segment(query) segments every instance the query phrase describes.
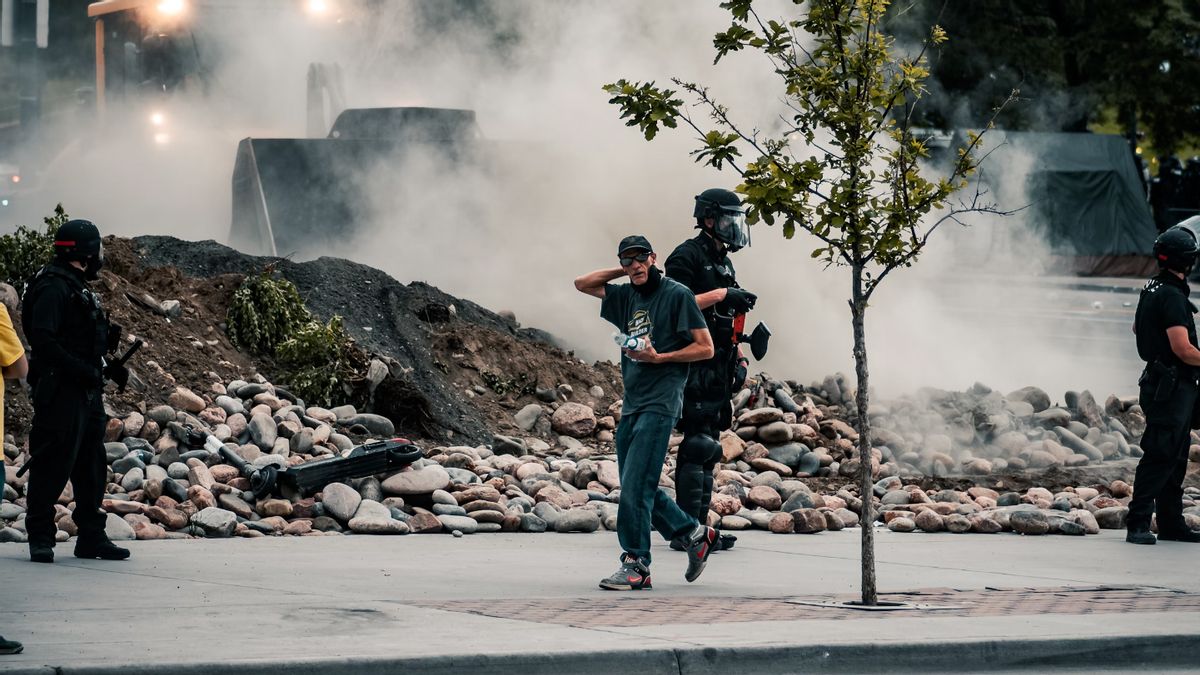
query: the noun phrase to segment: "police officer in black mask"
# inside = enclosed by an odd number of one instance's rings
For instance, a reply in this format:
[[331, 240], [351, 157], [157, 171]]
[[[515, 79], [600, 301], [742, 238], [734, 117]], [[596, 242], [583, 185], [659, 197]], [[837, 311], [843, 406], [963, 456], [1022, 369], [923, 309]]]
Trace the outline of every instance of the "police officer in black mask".
[[[713, 469], [721, 456], [720, 433], [732, 424], [731, 396], [742, 387], [746, 377], [748, 361], [741, 354], [736, 343], [734, 317], [753, 308], [757, 296], [738, 287], [733, 266], [728, 254], [739, 250], [749, 243], [744, 206], [735, 192], [714, 187], [695, 197], [694, 218], [701, 233], [677, 246], [665, 262], [666, 275], [687, 286], [695, 294], [714, 342], [715, 354], [710, 360], [692, 363], [684, 392], [684, 409], [677, 427], [685, 436], [678, 449], [675, 481], [678, 506], [703, 523], [707, 519], [713, 484]], [[736, 540], [734, 535], [721, 535], [721, 549], [731, 548]], [[673, 542], [671, 548], [683, 549], [679, 542]]]
[[104, 260], [98, 227], [86, 220], [71, 220], [60, 227], [54, 239], [54, 259], [40, 270], [30, 282], [23, 298], [22, 323], [31, 348], [28, 380], [31, 385], [34, 411], [30, 435], [30, 453], [26, 524], [31, 561], [53, 563], [56, 528], [54, 505], [69, 479], [72, 483], [76, 506], [72, 517], [79, 530], [74, 553], [79, 558], [122, 560], [129, 556], [129, 550], [115, 546], [105, 534], [106, 515], [100, 508], [108, 472], [103, 441], [107, 419], [102, 398], [105, 378], [125, 387], [129, 373], [121, 363], [105, 364], [104, 355], [117, 349], [121, 328], [109, 321], [96, 295], [88, 288], [88, 282], [97, 279]]
[[1188, 299], [1189, 289], [1186, 279], [1197, 258], [1197, 240], [1189, 230], [1176, 226], [1167, 230], [1156, 239], [1153, 249], [1161, 271], [1144, 286], [1136, 311], [1134, 328], [1139, 356], [1148, 363], [1139, 381], [1140, 404], [1146, 416], [1147, 427], [1140, 444], [1144, 453], [1136, 469], [1133, 498], [1130, 504], [1127, 522], [1127, 541], [1136, 544], [1156, 544], [1156, 538], [1150, 531], [1151, 515], [1157, 512], [1158, 540], [1200, 542], [1200, 532], [1189, 530], [1182, 514], [1182, 485], [1187, 467], [1191, 428], [1197, 426], [1194, 412], [1200, 387], [1197, 376], [1200, 360], [1194, 316], [1197, 309]]

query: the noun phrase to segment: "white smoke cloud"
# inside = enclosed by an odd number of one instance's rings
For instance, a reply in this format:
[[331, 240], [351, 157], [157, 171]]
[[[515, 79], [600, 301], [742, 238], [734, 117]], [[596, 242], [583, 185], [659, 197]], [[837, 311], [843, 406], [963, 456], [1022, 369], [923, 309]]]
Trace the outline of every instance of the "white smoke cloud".
[[[513, 309], [522, 323], [551, 331], [587, 360], [616, 357], [595, 301], [575, 292], [570, 281], [581, 273], [615, 264], [615, 244], [624, 234], [644, 233], [659, 250], [660, 264], [675, 245], [693, 234], [692, 197], [707, 187], [737, 185], [736, 174], [696, 165], [687, 154], [696, 146], [688, 130], [665, 130], [650, 144], [620, 120], [600, 86], [623, 77], [666, 84], [672, 75], [706, 84], [747, 128], [772, 128], [783, 108], [777, 77], [756, 54], [735, 54], [713, 67], [712, 34], [728, 26], [728, 15], [715, 4], [683, 0], [573, 0], [551, 3], [520, 0], [476, 4], [476, 12], [429, 21], [437, 3], [397, 0], [357, 5], [341, 29], [272, 7], [209, 12], [196, 40], [214, 59], [207, 95], [176, 99], [172, 114], [184, 130], [168, 149], [146, 146], [136, 119], [121, 133], [77, 152], [54, 187], [73, 213], [91, 216], [117, 234], [168, 233], [190, 239], [226, 239], [230, 208], [229, 183], [237, 140], [246, 136], [303, 137], [305, 77], [309, 62], [337, 62], [346, 73], [347, 103], [353, 107], [417, 105], [474, 109], [483, 133], [501, 149], [483, 169], [446, 170], [439, 158], [414, 156], [399, 166], [365, 168], [359, 180], [372, 188], [371, 219], [337, 245], [314, 253], [343, 255], [379, 267], [402, 281], [423, 280], [496, 310]], [[1081, 339], [1053, 315], [1071, 302], [1028, 280], [1048, 259], [1022, 214], [1005, 219], [973, 218], [969, 229], [946, 226], [914, 269], [898, 271], [878, 292], [867, 319], [873, 384], [887, 395], [926, 385], [962, 388], [978, 380], [1004, 390], [1035, 383], [1057, 394], [1069, 386], [1106, 392], [1134, 379], [1119, 341]], [[752, 319], [769, 323], [776, 335], [762, 369], [807, 383], [837, 370], [852, 373], [848, 270], [823, 268], [808, 257], [815, 245], [802, 235], [786, 242], [778, 230], [758, 225], [753, 246], [734, 256], [742, 285], [761, 296]], [[1023, 163], [991, 167], [1002, 209], [1023, 205]], [[796, 11], [791, 3], [779, 2], [776, 13]]]

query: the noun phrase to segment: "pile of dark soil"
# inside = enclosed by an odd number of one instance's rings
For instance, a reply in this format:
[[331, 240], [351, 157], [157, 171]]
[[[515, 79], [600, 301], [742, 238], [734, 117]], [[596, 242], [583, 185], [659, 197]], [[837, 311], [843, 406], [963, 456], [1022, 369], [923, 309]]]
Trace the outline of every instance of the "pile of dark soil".
[[[164, 402], [176, 384], [205, 394], [210, 383], [261, 374], [270, 381], [286, 385], [271, 359], [239, 353], [225, 333], [225, 318], [232, 295], [244, 277], [273, 264], [280, 275], [294, 283], [309, 310], [323, 321], [340, 314], [348, 332], [364, 350], [390, 363], [392, 374], [375, 394], [374, 411], [392, 418], [399, 432], [415, 439], [460, 443], [490, 442], [493, 433], [514, 429], [513, 412], [536, 400], [536, 391], [570, 385], [574, 400], [604, 409], [621, 395], [619, 371], [612, 363], [587, 364], [555, 345], [548, 333], [523, 327], [474, 303], [454, 297], [424, 283], [403, 284], [377, 269], [343, 259], [325, 258], [303, 263], [246, 255], [212, 241], [188, 242], [170, 237], [150, 236], [131, 239], [105, 238], [107, 266], [96, 286], [113, 320], [147, 342], [132, 363], [144, 386], [108, 398], [115, 414]], [[23, 394], [8, 397], [7, 431], [23, 441], [31, 411]], [[178, 317], [170, 318], [157, 309], [159, 301], [178, 300], [183, 308]], [[598, 399], [588, 392], [597, 384], [605, 393]]]

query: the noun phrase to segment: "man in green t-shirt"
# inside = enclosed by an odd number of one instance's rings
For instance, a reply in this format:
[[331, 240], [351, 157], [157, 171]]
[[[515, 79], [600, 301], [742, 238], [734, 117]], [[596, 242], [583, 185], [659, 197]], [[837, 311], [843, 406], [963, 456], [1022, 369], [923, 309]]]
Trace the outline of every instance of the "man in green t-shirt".
[[[623, 550], [620, 569], [599, 583], [606, 590], [650, 590], [650, 531], [652, 527], [668, 540], [685, 538], [689, 561], [685, 577], [691, 583], [701, 574], [718, 536], [717, 532], [683, 511], [658, 485], [672, 430], [682, 413], [683, 389], [691, 362], [706, 360], [714, 355], [713, 341], [691, 290], [679, 283], [663, 276], [650, 243], [642, 235], [625, 237], [617, 248], [620, 267], [600, 269], [575, 279], [575, 289], [602, 300], [601, 315], [627, 337], [641, 342], [636, 349], [623, 348], [621, 363], [624, 391], [621, 419], [615, 435], [622, 494], [618, 512], [618, 538]], [[629, 284], [609, 283], [623, 276], [629, 277]]]

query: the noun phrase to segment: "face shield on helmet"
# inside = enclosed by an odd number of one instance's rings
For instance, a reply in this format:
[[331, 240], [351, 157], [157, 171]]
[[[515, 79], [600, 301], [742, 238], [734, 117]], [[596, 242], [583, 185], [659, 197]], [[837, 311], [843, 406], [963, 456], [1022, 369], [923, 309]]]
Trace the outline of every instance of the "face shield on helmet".
[[94, 280], [98, 279], [99, 272], [103, 268], [105, 261], [103, 243], [100, 242], [98, 250], [96, 254], [90, 257], [85, 260], [85, 267], [84, 271], [86, 280]]
[[722, 209], [716, 219], [713, 230], [714, 236], [732, 251], [736, 251], [747, 246], [750, 242], [749, 233], [745, 213], [741, 211], [734, 211]]

